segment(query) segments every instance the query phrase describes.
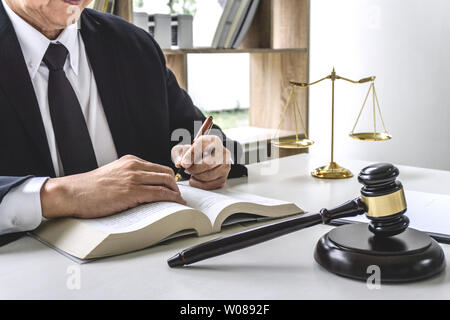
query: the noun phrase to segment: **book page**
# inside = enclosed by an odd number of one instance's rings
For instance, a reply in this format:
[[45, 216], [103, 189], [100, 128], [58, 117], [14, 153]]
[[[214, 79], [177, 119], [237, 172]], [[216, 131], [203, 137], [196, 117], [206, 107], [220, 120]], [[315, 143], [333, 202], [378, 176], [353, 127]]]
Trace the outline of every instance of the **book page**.
[[212, 224], [214, 224], [215, 219], [218, 214], [226, 207], [236, 202], [237, 201], [225, 195], [199, 189], [194, 188], [182, 183], [178, 184], [178, 185], [183, 198], [186, 200], [188, 206], [198, 210], [204, 213], [208, 217]]
[[152, 203], [139, 206], [135, 208], [124, 211], [111, 216], [88, 220], [83, 220], [84, 223], [109, 234], [131, 232], [145, 227], [155, 221], [176, 212], [184, 210], [189, 210], [192, 209], [181, 204], [170, 202], [159, 202], [157, 203]]
[[288, 202], [266, 198], [254, 195], [235, 192], [223, 189], [214, 192], [193, 188], [184, 182], [178, 184], [182, 197], [187, 201], [187, 206], [171, 202], [162, 202], [146, 204], [106, 217], [81, 221], [84, 223], [106, 233], [111, 234], [130, 232], [141, 229], [156, 221], [176, 212], [195, 209], [205, 214], [213, 226], [218, 215], [226, 208], [234, 204], [246, 202], [266, 206], [275, 206], [288, 204]]
[[187, 201], [187, 205], [202, 212], [207, 215], [213, 225], [220, 212], [227, 207], [233, 204], [244, 202], [252, 203], [267, 206], [276, 206], [290, 203], [288, 202], [267, 198], [249, 194], [234, 192], [224, 189], [218, 190], [213, 192], [211, 191], [207, 191], [191, 187], [185, 183], [179, 183], [178, 185], [183, 198]]
[[230, 191], [226, 189], [221, 189], [223, 190], [218, 190], [217, 193], [223, 194], [236, 200], [239, 200], [239, 202], [246, 202], [253, 203], [266, 206], [275, 206], [287, 204], [292, 203], [284, 201], [260, 196], [246, 193], [241, 193], [233, 191]]

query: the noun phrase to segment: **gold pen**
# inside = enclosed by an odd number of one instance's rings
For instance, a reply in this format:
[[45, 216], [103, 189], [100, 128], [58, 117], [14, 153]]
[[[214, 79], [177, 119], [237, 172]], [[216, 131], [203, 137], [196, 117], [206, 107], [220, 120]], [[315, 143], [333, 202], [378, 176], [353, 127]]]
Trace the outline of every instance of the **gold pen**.
[[[202, 126], [195, 137], [192, 144], [201, 136], [209, 134], [209, 133], [213, 126], [213, 116], [212, 118], [211, 116], [207, 118], [202, 125]], [[185, 169], [182, 167], [180, 167], [175, 177], [175, 181], [178, 182], [182, 180], [182, 176], [184, 172]]]

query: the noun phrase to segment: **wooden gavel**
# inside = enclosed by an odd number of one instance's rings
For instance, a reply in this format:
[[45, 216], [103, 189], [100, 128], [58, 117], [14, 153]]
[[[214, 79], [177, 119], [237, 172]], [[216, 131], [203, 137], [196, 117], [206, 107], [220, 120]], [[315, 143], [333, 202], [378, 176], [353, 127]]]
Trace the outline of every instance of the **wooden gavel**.
[[404, 214], [407, 209], [405, 197], [402, 184], [396, 180], [400, 172], [394, 165], [382, 163], [370, 166], [362, 170], [358, 177], [358, 181], [363, 184], [361, 191], [361, 196], [333, 209], [323, 209], [317, 214], [304, 217], [299, 217], [257, 228], [209, 241], [182, 251], [168, 260], [169, 267], [179, 267], [248, 247], [309, 227], [320, 224], [329, 224], [332, 220], [365, 214], [370, 221], [369, 229], [376, 237], [390, 237], [402, 233], [409, 226], [409, 220]]

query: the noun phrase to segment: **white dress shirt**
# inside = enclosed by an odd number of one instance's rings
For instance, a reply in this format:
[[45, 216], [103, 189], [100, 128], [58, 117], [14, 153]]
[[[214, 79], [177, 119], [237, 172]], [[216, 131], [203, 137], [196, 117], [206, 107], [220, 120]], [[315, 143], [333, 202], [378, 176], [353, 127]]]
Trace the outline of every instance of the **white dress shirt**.
[[[58, 151], [49, 110], [48, 95], [48, 83], [49, 71], [45, 64], [42, 60], [50, 43], [61, 43], [66, 47], [69, 53], [64, 68], [66, 75], [76, 94], [86, 121], [87, 126], [92, 142], [98, 165], [102, 166], [111, 162], [118, 158], [99, 94], [93, 72], [89, 63], [83, 40], [76, 24], [67, 27], [56, 40], [51, 41], [11, 10], [5, 1], [1, 0], [15, 30], [31, 79], [37, 99], [48, 142], [54, 169], [57, 176], [63, 176], [64, 172]], [[0, 234], [32, 230], [42, 222], [42, 212], [40, 198], [40, 190], [48, 177], [31, 178], [21, 185], [11, 190], [4, 198], [0, 205]]]

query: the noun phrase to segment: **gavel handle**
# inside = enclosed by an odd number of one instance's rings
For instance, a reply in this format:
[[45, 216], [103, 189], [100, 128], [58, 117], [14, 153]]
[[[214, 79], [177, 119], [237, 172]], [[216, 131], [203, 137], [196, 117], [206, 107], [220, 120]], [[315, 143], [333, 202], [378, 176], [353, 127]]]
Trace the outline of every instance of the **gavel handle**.
[[360, 215], [366, 212], [366, 208], [363, 202], [357, 198], [331, 210], [323, 209], [317, 214], [304, 217], [299, 217], [261, 227], [256, 228], [206, 242], [182, 251], [168, 260], [169, 266], [173, 268], [191, 264], [200, 261], [255, 245], [309, 227], [320, 224], [326, 224], [335, 219]]

